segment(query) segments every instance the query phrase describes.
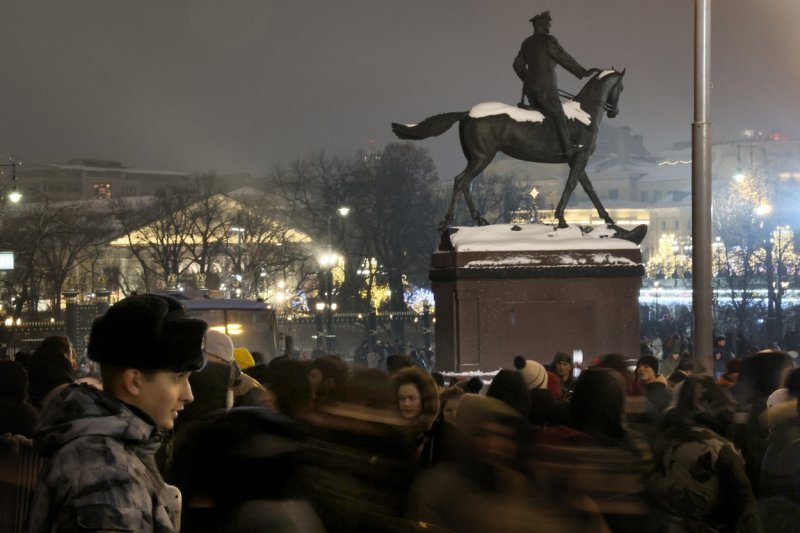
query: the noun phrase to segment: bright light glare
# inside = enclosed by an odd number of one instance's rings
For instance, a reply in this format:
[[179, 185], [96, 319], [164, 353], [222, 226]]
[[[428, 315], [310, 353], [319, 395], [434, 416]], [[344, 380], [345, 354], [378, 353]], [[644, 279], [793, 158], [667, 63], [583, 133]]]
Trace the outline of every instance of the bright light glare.
[[760, 204], [755, 210], [756, 215], [761, 216], [765, 216], [771, 213], [773, 207], [769, 204]]
[[8, 196], [10, 201], [13, 203], [18, 203], [22, 198], [22, 194], [14, 188]]
[[348, 215], [351, 210], [349, 207], [342, 206], [337, 209], [337, 211], [340, 215], [344, 217]]

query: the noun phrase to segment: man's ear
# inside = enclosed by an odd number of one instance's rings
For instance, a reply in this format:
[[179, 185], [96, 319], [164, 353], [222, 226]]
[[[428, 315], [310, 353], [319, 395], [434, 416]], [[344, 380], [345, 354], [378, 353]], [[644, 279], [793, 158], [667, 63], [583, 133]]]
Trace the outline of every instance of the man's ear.
[[125, 393], [137, 397], [142, 394], [142, 384], [145, 378], [144, 374], [139, 369], [127, 368], [122, 371], [120, 378], [120, 385]]

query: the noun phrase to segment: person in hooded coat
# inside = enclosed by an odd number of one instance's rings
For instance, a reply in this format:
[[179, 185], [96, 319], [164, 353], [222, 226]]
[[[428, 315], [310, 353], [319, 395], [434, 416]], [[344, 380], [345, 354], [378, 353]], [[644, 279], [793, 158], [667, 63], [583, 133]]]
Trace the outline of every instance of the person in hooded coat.
[[728, 431], [736, 409], [735, 401], [728, 393], [718, 386], [710, 376], [693, 375], [688, 377], [676, 389], [672, 408], [666, 413], [665, 424], [667, 428], [659, 437], [654, 451], [656, 472], [650, 491], [664, 530], [669, 531], [735, 531], [760, 532], [761, 528], [755, 497], [745, 472], [743, 460], [733, 443], [723, 436]]

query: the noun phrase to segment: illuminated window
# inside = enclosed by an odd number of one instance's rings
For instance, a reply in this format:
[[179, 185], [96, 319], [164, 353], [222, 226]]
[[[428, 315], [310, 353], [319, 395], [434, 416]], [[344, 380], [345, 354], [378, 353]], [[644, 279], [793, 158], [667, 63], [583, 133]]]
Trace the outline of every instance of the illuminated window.
[[98, 183], [93, 185], [95, 199], [110, 199], [112, 196], [112, 187], [111, 183]]

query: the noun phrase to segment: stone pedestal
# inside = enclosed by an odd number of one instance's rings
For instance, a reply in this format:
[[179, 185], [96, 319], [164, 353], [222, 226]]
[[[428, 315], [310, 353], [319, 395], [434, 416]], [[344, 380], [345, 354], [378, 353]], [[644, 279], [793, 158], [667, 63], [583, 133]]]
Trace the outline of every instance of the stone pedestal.
[[[484, 228], [460, 228], [460, 232], [444, 239], [441, 248], [433, 254], [431, 276], [436, 303], [436, 353], [438, 370], [459, 372], [510, 368], [515, 354], [549, 364], [557, 350], [572, 354], [575, 349], [583, 350], [585, 364], [601, 354], [614, 352], [635, 358], [639, 355], [639, 317], [638, 296], [644, 271], [637, 245], [616, 239], [583, 241], [579, 231], [576, 238], [546, 241], [541, 245], [531, 241], [498, 243], [489, 236], [488, 244], [478, 245], [473, 237]], [[536, 229], [545, 239], [550, 228]]]

